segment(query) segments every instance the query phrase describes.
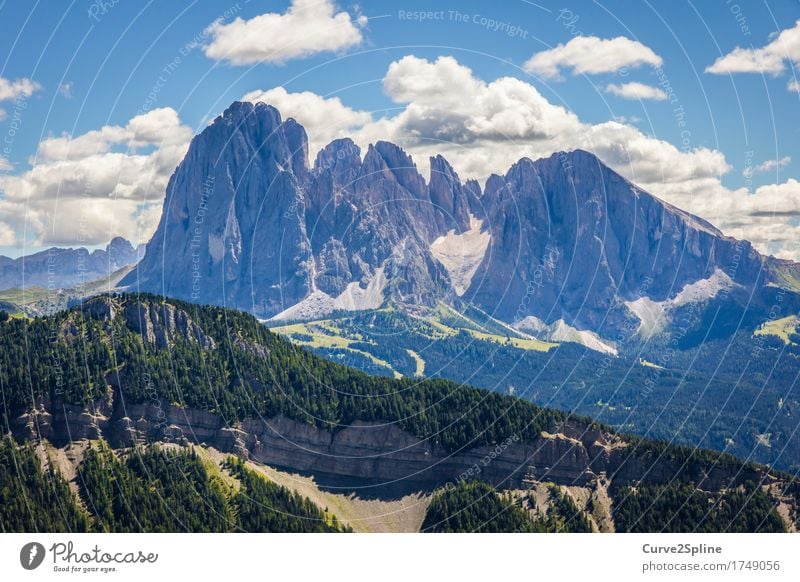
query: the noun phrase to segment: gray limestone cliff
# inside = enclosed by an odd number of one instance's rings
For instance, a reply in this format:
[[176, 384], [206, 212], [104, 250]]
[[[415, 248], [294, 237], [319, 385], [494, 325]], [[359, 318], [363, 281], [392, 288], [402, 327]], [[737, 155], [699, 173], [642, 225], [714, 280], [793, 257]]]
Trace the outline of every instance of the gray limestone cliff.
[[161, 221], [138, 268], [121, 281], [124, 288], [241, 309], [262, 317], [315, 317], [337, 309], [372, 309], [390, 304], [417, 311], [443, 302], [458, 308], [470, 303], [506, 323], [539, 329], [560, 324], [591, 331], [618, 343], [675, 329], [678, 318], [685, 335], [712, 326], [711, 338], [763, 323], [779, 292], [789, 308], [800, 308], [798, 265], [761, 255], [747, 242], [728, 238], [710, 224], [643, 191], [585, 151], [562, 152], [541, 160], [520, 159], [505, 175], [490, 175], [483, 190], [475, 180], [463, 182], [443, 156], [431, 157], [429, 182], [422, 176], [410, 155], [393, 143], [378, 141], [363, 150], [350, 139], [337, 139], [323, 148], [310, 165], [305, 129], [269, 105], [235, 102], [195, 139], [169, 182]]

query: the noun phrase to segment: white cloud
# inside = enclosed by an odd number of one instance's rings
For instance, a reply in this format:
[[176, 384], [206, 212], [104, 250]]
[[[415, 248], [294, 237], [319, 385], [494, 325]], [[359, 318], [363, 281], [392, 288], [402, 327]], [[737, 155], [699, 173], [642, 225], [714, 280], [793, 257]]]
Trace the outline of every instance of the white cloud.
[[764, 173], [773, 171], [778, 168], [788, 166], [791, 162], [791, 156], [785, 156], [779, 159], [767, 160], [752, 168], [746, 169], [742, 172], [745, 177], [749, 177], [756, 173]]
[[800, 216], [800, 182], [794, 179], [790, 179], [783, 183], [766, 185], [757, 188], [754, 194], [746, 196], [736, 202], [738, 209], [743, 215], [778, 214]]
[[455, 58], [448, 56], [439, 57], [436, 61], [432, 62], [409, 54], [398, 61], [391, 63], [383, 80], [384, 91], [396, 102], [412, 102], [436, 105], [445, 100], [444, 105], [459, 104], [460, 99], [457, 92], [453, 91], [454, 86], [462, 87], [466, 95], [477, 93], [485, 84], [473, 76], [471, 69], [459, 63]]
[[747, 73], [760, 73], [778, 75], [784, 72], [786, 59], [792, 61], [796, 64], [800, 64], [800, 20], [798, 20], [793, 28], [783, 30], [767, 44], [760, 48], [747, 48], [737, 47], [726, 55], [719, 57], [713, 64], [706, 68], [706, 72], [716, 74]]
[[554, 48], [534, 54], [523, 66], [527, 72], [549, 78], [557, 78], [560, 74], [560, 69], [571, 69], [573, 74], [594, 74], [615, 72], [627, 67], [637, 67], [643, 65], [657, 67], [662, 64], [662, 58], [648, 47], [639, 42], [621, 36], [610, 39], [603, 39], [593, 36], [577, 36], [565, 44], [560, 44]]
[[792, 79], [788, 82], [787, 87], [787, 89], [792, 92], [799, 93], [800, 93], [800, 82], [796, 79]]
[[41, 89], [41, 85], [27, 78], [21, 78], [14, 81], [0, 77], [0, 101], [14, 100], [20, 97], [29, 97], [35, 92]]
[[800, 214], [800, 182], [794, 179], [790, 179], [783, 183], [761, 186], [752, 193], [743, 188], [731, 191], [718, 186], [716, 191], [709, 189], [708, 195], [698, 198], [693, 212], [705, 217], [714, 218], [717, 224], [727, 235], [751, 241], [760, 250], [772, 253], [778, 256], [795, 260], [800, 259], [800, 228], [795, 223]]
[[224, 60], [236, 65], [243, 65], [265, 62], [279, 63], [323, 52], [339, 51], [359, 44], [362, 40], [361, 28], [367, 24], [366, 17], [359, 16], [354, 19], [346, 11], [336, 12], [333, 0], [294, 0], [285, 14], [266, 13], [245, 21], [239, 17], [227, 24], [217, 20], [204, 31], [212, 40], [202, 48], [207, 57], [217, 60]]
[[547, 140], [579, 125], [578, 117], [562, 107], [551, 105], [532, 85], [511, 77], [504, 77], [490, 83], [477, 79], [469, 68], [459, 63], [452, 57], [441, 57], [433, 62], [413, 56], [407, 56], [390, 65], [383, 82], [385, 92], [394, 101], [405, 105], [403, 111], [387, 123], [383, 129], [391, 131], [393, 139], [411, 140], [431, 143], [470, 144], [480, 140]]
[[14, 246], [16, 241], [16, 236], [13, 229], [8, 225], [0, 221], [0, 246]]
[[[729, 170], [722, 153], [700, 148], [685, 153], [667, 142], [647, 136], [634, 127], [616, 122], [593, 125], [581, 122], [575, 114], [546, 100], [535, 87], [516, 78], [506, 77], [487, 83], [475, 77], [472, 71], [451, 57], [442, 57], [432, 62], [415, 57], [406, 57], [391, 65], [384, 79], [384, 89], [393, 100], [406, 106], [395, 117], [380, 119], [357, 134], [363, 140], [390, 139], [425, 155], [442, 152], [455, 163], [463, 175], [482, 178], [493, 172], [503, 171], [523, 156], [535, 158], [549, 155], [556, 151], [580, 147], [594, 152], [643, 184], [652, 184], [663, 190], [694, 181], [715, 178]], [[429, 83], [427, 79], [446, 79], [441, 84]]]
[[170, 108], [159, 108], [137, 116], [130, 120], [126, 126], [104, 126], [100, 129], [91, 131], [73, 138], [67, 134], [57, 137], [50, 137], [40, 142], [37, 157], [38, 161], [54, 161], [81, 160], [93, 155], [108, 153], [115, 146], [123, 145], [131, 150], [135, 150], [152, 145], [158, 145], [162, 148], [187, 143], [191, 136], [191, 129], [181, 125], [177, 112]]
[[13, 170], [14, 166], [13, 165], [6, 157], [2, 156], [0, 156], [0, 171], [9, 171]]
[[31, 160], [31, 168], [21, 174], [0, 176], [0, 221], [19, 226], [25, 224], [29, 233], [33, 233], [37, 244], [100, 244], [119, 234], [134, 240], [147, 240], [155, 227], [169, 176], [185, 154], [192, 132], [190, 128], [182, 124], [176, 112], [168, 107], [151, 111], [133, 118], [124, 126], [108, 126], [73, 137], [66, 135], [47, 138], [40, 143], [37, 156]]
[[326, 99], [305, 93], [265, 92], [274, 105], [291, 113], [307, 130], [312, 140], [317, 131], [327, 132], [326, 139], [333, 136], [332, 126], [343, 131], [335, 135], [349, 134], [363, 147], [379, 139], [393, 141], [410, 152], [423, 170], [429, 156], [441, 152], [464, 178], [485, 179], [490, 173], [503, 173], [521, 157], [540, 158], [561, 150], [585, 149], [598, 155], [603, 161], [647, 191], [679, 207], [707, 219], [729, 235], [751, 240], [763, 251], [800, 258], [800, 229], [792, 224], [795, 213], [794, 200], [800, 201], [800, 189], [793, 180], [780, 185], [762, 187], [751, 193], [744, 188], [733, 190], [724, 187], [719, 178], [732, 170], [721, 151], [707, 148], [683, 149], [617, 120], [596, 124], [583, 122], [573, 113], [546, 100], [534, 86], [509, 76], [487, 83], [450, 56], [431, 61], [409, 55], [390, 65], [384, 79], [384, 91], [399, 107], [399, 113], [379, 118], [347, 107], [338, 99]]
[[610, 94], [629, 100], [657, 100], [661, 101], [667, 99], [667, 94], [659, 88], [637, 82], [631, 82], [622, 84], [608, 84], [605, 91]]

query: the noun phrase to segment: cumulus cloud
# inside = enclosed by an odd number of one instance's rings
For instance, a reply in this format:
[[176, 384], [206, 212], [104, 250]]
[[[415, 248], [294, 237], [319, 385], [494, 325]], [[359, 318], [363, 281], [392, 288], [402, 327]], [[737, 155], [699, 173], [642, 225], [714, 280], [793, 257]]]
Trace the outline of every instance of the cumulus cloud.
[[795, 179], [790, 179], [780, 184], [770, 184], [757, 188], [754, 194], [741, 197], [737, 201], [734, 197], [734, 202], [737, 206], [740, 213], [745, 216], [772, 215], [800, 216], [800, 183]]
[[6, 78], [0, 77], [0, 101], [14, 100], [21, 97], [29, 97], [35, 92], [41, 89], [42, 86], [28, 78], [22, 78], [12, 81]]
[[605, 91], [610, 94], [629, 100], [657, 100], [661, 101], [667, 99], [667, 94], [662, 90], [656, 87], [637, 82], [631, 82], [622, 84], [608, 84]]
[[[794, 180], [751, 192], [744, 188], [732, 190], [722, 184], [720, 178], [732, 170], [721, 151], [708, 148], [684, 149], [640, 131], [635, 127], [617, 120], [594, 124], [581, 121], [574, 113], [545, 99], [534, 86], [509, 76], [486, 83], [453, 57], [441, 57], [432, 61], [410, 55], [391, 64], [383, 80], [384, 91], [398, 106], [399, 112], [381, 117], [347, 107], [337, 98], [327, 99], [305, 93], [263, 92], [258, 96], [293, 115], [307, 130], [313, 141], [316, 131], [327, 132], [325, 139], [349, 133], [362, 147], [379, 139], [394, 141], [408, 150], [423, 169], [429, 155], [443, 153], [463, 178], [484, 179], [492, 173], [502, 173], [523, 156], [535, 159], [563, 150], [585, 149], [598, 155], [603, 161], [642, 188], [679, 207], [708, 219], [727, 234], [753, 241], [761, 251], [800, 258], [800, 231], [793, 223], [798, 215], [794, 200], [800, 201], [800, 190]], [[334, 134], [332, 126], [343, 132]]]
[[110, 125], [76, 136], [63, 135], [44, 139], [39, 145], [37, 155], [31, 159], [31, 168], [20, 174], [0, 177], [0, 222], [17, 225], [26, 225], [28, 232], [34, 233], [36, 244], [100, 244], [119, 234], [135, 240], [146, 240], [155, 226], [169, 176], [185, 154], [192, 132], [190, 128], [181, 123], [177, 113], [169, 108], [162, 108], [135, 117], [123, 126]]
[[[450, 157], [465, 176], [484, 178], [492, 172], [502, 171], [523, 156], [534, 158], [549, 155], [556, 151], [580, 147], [594, 152], [638, 182], [664, 190], [703, 180], [716, 178], [730, 169], [720, 152], [702, 148], [684, 152], [669, 143], [646, 135], [630, 125], [612, 121], [600, 124], [587, 124], [562, 106], [550, 103], [530, 84], [509, 76], [487, 83], [476, 77], [471, 70], [450, 57], [441, 57], [434, 61], [408, 56], [390, 65], [384, 80], [384, 90], [393, 100], [404, 105], [402, 111], [393, 117], [380, 119], [357, 134], [362, 140], [391, 139], [425, 155], [441, 151]], [[428, 79], [446, 79], [440, 83], [428, 83]]]
[[791, 79], [788, 83], [787, 85], [787, 89], [792, 92], [799, 93], [800, 93], [800, 82], [796, 79]]
[[16, 240], [16, 236], [13, 229], [7, 224], [0, 222], [0, 246], [13, 246]]
[[800, 259], [800, 227], [795, 223], [800, 215], [800, 182], [794, 179], [790, 179], [783, 183], [764, 185], [751, 192], [744, 188], [730, 191], [718, 185], [716, 191], [709, 189], [709, 195], [697, 199], [694, 212], [702, 216], [716, 218], [717, 224], [727, 235], [751, 241], [761, 251], [771, 253], [783, 258]]
[[550, 104], [532, 85], [511, 77], [506, 77], [487, 83], [475, 77], [469, 68], [459, 63], [452, 57], [441, 57], [432, 62], [412, 55], [390, 64], [383, 82], [385, 93], [397, 103], [405, 104], [403, 111], [388, 123], [386, 128], [396, 137], [407, 141], [446, 142], [452, 144], [470, 144], [480, 140], [539, 140], [552, 139], [560, 133], [574, 128], [579, 122], [577, 116], [562, 107]]
[[661, 66], [662, 58], [642, 43], [621, 36], [610, 39], [603, 39], [593, 36], [577, 36], [565, 44], [560, 44], [554, 48], [534, 54], [523, 66], [527, 72], [549, 78], [559, 78], [561, 69], [571, 69], [573, 75], [582, 74], [594, 74], [615, 72], [627, 67], [637, 67], [642, 65]]
[[238, 17], [228, 24], [216, 20], [205, 31], [211, 40], [202, 48], [207, 57], [217, 60], [225, 60], [237, 66], [264, 62], [282, 63], [292, 59], [302, 58], [323, 52], [340, 51], [359, 44], [362, 40], [362, 28], [368, 23], [365, 16], [352, 17], [345, 11], [336, 12], [333, 0], [293, 0], [286, 13], [266, 13], [247, 20]]
[[764, 46], [759, 48], [747, 48], [737, 47], [726, 55], [720, 57], [711, 65], [706, 68], [706, 72], [716, 74], [749, 73], [760, 73], [778, 75], [784, 72], [786, 60], [792, 61], [796, 65], [800, 64], [800, 20], [798, 20], [793, 28], [783, 30], [768, 43]]
[[110, 151], [113, 146], [123, 145], [131, 150], [135, 150], [152, 145], [157, 145], [161, 148], [177, 145], [182, 146], [191, 138], [191, 131], [188, 127], [181, 125], [177, 112], [171, 108], [159, 108], [134, 117], [124, 126], [104, 126], [98, 130], [93, 130], [76, 137], [65, 134], [58, 137], [50, 137], [40, 142], [37, 157], [41, 161], [80, 160], [92, 155], [102, 154]]

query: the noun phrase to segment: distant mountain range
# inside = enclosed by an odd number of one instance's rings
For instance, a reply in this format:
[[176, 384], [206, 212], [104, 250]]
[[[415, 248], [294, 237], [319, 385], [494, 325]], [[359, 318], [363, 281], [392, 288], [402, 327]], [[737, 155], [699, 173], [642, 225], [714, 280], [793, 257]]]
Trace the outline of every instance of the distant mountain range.
[[373, 309], [390, 305], [415, 313], [443, 303], [461, 310], [468, 304], [532, 337], [547, 339], [571, 337], [613, 351], [617, 346], [663, 333], [679, 334], [685, 344], [728, 335], [741, 328], [752, 329], [769, 318], [777, 301], [788, 314], [800, 308], [800, 268], [794, 263], [760, 255], [749, 242], [726, 237], [706, 221], [676, 208], [639, 189], [587, 152], [578, 150], [535, 161], [523, 158], [503, 175], [490, 175], [483, 189], [475, 180], [463, 182], [443, 156], [430, 158], [430, 180], [426, 181], [409, 155], [392, 143], [378, 141], [364, 152], [350, 139], [337, 139], [322, 149], [310, 164], [305, 129], [269, 105], [236, 102], [191, 142], [190, 150], [170, 180], [161, 221], [138, 268], [123, 280], [122, 285], [173, 297], [243, 309], [263, 318], [316, 319], [335, 310]]
[[40, 287], [56, 290], [74, 287], [103, 277], [107, 277], [120, 269], [138, 262], [144, 254], [145, 245], [134, 246], [127, 240], [121, 237], [114, 237], [105, 248], [91, 251], [85, 248], [64, 248], [54, 247], [29, 255], [13, 259], [5, 256], [0, 256], [0, 290]]

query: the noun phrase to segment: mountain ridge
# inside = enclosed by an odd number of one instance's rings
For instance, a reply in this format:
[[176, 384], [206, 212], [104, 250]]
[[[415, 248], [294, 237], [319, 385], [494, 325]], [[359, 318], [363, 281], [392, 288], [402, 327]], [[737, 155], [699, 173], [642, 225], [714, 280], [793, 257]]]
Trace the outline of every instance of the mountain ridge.
[[75, 286], [110, 274], [139, 261], [144, 255], [145, 244], [141, 244], [135, 247], [127, 240], [122, 237], [116, 236], [103, 249], [89, 250], [83, 247], [74, 248], [54, 247], [16, 258], [0, 256], [0, 290], [13, 289], [21, 289], [34, 286], [46, 287], [52, 289], [61, 289]]
[[[694, 309], [691, 320], [681, 325], [697, 333], [710, 303], [723, 296], [731, 313], [748, 312], [749, 327], [766, 320], [777, 288], [787, 295], [785, 306], [800, 306], [799, 265], [759, 254], [750, 243], [726, 237], [709, 222], [681, 210], [636, 187], [586, 151], [559, 152], [537, 161], [522, 157], [503, 175], [491, 174], [482, 190], [476, 181], [463, 181], [442, 155], [430, 157], [431, 176], [426, 180], [403, 148], [381, 140], [369, 145], [365, 153], [349, 138], [340, 138], [323, 147], [310, 165], [306, 132], [294, 119], [281, 120], [280, 112], [270, 105], [236, 102], [195, 138], [169, 184], [161, 221], [142, 261], [122, 282], [122, 287], [247, 310], [263, 318], [325, 315], [335, 309], [372, 309], [391, 304], [415, 313], [445, 303], [459, 309], [471, 304], [504, 323], [545, 329], [568, 328], [592, 333], [618, 344], [644, 339], [653, 333], [677, 333], [675, 321], [687, 301]], [[728, 334], [730, 319], [718, 331]]]

